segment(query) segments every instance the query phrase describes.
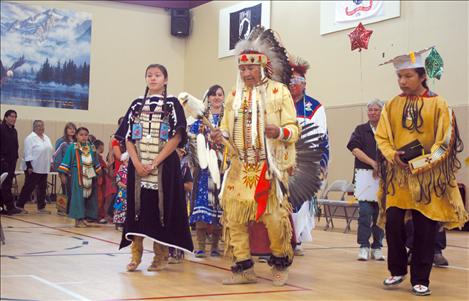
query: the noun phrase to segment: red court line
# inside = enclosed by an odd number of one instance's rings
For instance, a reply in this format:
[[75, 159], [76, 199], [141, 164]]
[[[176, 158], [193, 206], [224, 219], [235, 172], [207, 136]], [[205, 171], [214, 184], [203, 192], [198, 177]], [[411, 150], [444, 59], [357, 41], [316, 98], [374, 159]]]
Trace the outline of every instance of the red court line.
[[189, 295], [166, 296], [156, 297], [134, 298], [115, 299], [103, 300], [104, 301], [129, 301], [136, 300], [134, 301], [141, 300], [150, 300], [173, 299], [190, 298], [205, 297], [227, 296], [234, 295], [240, 295], [273, 293], [292, 292], [297, 292], [304, 291], [312, 289], [289, 289], [285, 290], [278, 290], [256, 291], [244, 292], [222, 293], [207, 294]]
[[[105, 242], [116, 245], [121, 245], [115, 242], [97, 237], [84, 234], [68, 230], [63, 229], [58, 227], [54, 227], [34, 222], [25, 220], [18, 218], [10, 216], [5, 217], [11, 219], [21, 221], [25, 223], [28, 223], [47, 228], [72, 234], [89, 238]], [[186, 259], [186, 261], [196, 264], [203, 265], [219, 269], [221, 270], [230, 271], [230, 268], [221, 267], [213, 264], [201, 262], [194, 261]], [[300, 291], [307, 291], [312, 289], [286, 283], [285, 286], [292, 287], [296, 290], [270, 291], [265, 292], [277, 292]], [[209, 296], [226, 295], [224, 294], [211, 294], [209, 295], [202, 295], [186, 296], [188, 297]], [[227, 293], [228, 295], [245, 294], [254, 294], [258, 292], [249, 292], [245, 293], [241, 292], [242, 293]], [[178, 298], [182, 298], [185, 296], [177, 296], [173, 297], [157, 297], [155, 299]], [[265, 277], [261, 276], [257, 276], [257, 278], [269, 281], [272, 279]], [[155, 298], [151, 298], [149, 299], [117, 299], [120, 300], [151, 300]]]

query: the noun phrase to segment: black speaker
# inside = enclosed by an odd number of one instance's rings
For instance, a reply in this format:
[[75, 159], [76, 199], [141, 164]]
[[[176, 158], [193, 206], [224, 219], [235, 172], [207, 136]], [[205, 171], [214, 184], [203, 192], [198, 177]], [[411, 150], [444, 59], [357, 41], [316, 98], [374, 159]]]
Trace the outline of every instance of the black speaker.
[[189, 9], [171, 9], [171, 33], [173, 36], [184, 37], [188, 36], [190, 31], [190, 13]]

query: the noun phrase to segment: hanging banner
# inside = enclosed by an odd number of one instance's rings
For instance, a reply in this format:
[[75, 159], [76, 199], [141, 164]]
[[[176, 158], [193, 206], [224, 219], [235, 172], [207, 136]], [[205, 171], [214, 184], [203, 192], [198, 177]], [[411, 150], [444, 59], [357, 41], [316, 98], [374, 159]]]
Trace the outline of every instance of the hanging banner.
[[382, 21], [400, 16], [400, 1], [356, 0], [351, 1], [321, 1], [320, 6], [320, 34], [322, 35], [347, 29], [356, 27], [360, 21], [364, 25]]
[[351, 22], [359, 20], [363, 20], [369, 18], [383, 15], [383, 1], [371, 0], [366, 1], [358, 0], [351, 1], [336, 1], [336, 5], [335, 20], [336, 23]]

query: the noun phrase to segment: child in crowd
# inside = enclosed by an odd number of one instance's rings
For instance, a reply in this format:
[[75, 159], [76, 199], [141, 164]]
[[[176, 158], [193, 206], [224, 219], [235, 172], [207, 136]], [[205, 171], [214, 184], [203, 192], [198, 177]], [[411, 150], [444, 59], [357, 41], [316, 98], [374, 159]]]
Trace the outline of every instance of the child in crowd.
[[97, 176], [101, 171], [101, 167], [95, 153], [94, 147], [88, 140], [89, 130], [84, 127], [79, 127], [76, 132], [76, 142], [69, 146], [62, 162], [58, 169], [61, 174], [62, 181], [66, 184], [67, 180], [66, 174], [70, 175], [71, 185], [71, 193], [69, 211], [68, 213], [69, 217], [74, 218], [76, 227], [83, 228], [88, 226], [84, 219], [96, 220], [98, 215], [97, 192]]
[[127, 205], [127, 171], [128, 161], [129, 157], [127, 152], [122, 154], [121, 159], [122, 160], [118, 171], [116, 176], [116, 180], [118, 189], [115, 199], [114, 206], [113, 205], [114, 211], [113, 221], [117, 228], [118, 227], [123, 225], [125, 221]]
[[110, 181], [109, 176], [108, 167], [105, 160], [103, 155], [104, 151], [104, 143], [100, 140], [95, 140], [94, 145], [96, 149], [96, 153], [100, 164], [102, 169], [102, 173], [98, 176], [97, 183], [97, 190], [98, 212], [98, 223], [103, 224], [107, 223], [106, 215], [106, 210], [109, 202], [106, 202], [106, 184]]

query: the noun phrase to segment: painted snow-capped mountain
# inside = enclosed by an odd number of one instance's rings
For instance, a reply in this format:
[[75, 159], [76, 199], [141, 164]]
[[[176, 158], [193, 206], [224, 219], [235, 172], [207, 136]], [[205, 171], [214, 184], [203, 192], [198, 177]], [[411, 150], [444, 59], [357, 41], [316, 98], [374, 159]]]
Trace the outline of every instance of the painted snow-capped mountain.
[[91, 26], [91, 14], [67, 10], [63, 10], [3, 1], [1, 3], [1, 58], [3, 63], [10, 64], [19, 57], [24, 55], [28, 63], [21, 68], [36, 68], [48, 58], [53, 63], [59, 60], [63, 61], [71, 59], [79, 64], [85, 62], [89, 64], [90, 60]]

